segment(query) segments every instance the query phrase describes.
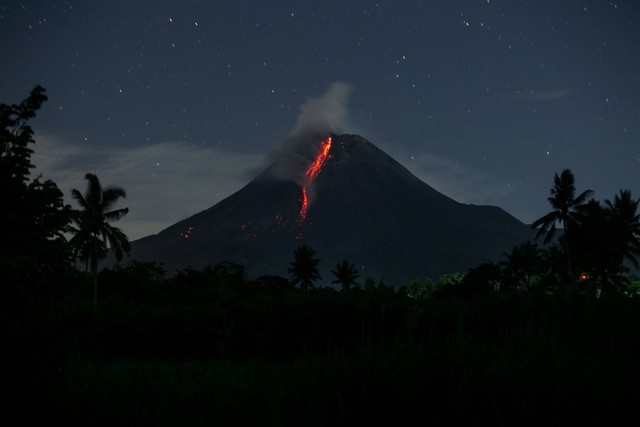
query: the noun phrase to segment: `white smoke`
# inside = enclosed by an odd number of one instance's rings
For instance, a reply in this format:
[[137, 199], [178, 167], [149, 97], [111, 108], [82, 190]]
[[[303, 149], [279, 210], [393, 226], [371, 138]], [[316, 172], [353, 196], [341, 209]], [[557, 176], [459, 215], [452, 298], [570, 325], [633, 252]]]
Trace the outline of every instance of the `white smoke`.
[[314, 98], [309, 98], [300, 106], [300, 113], [293, 128], [289, 133], [289, 137], [292, 138], [312, 134], [343, 133], [352, 126], [351, 120], [349, 116], [348, 101], [349, 96], [353, 90], [352, 85], [342, 82], [334, 82], [321, 96]]
[[304, 173], [309, 163], [318, 153], [320, 141], [324, 139], [330, 134], [342, 134], [354, 128], [349, 112], [348, 101], [353, 88], [350, 84], [342, 82], [335, 82], [329, 86], [325, 92], [319, 96], [307, 98], [300, 108], [300, 112], [292, 129], [287, 138], [269, 157], [270, 163], [275, 163], [274, 176], [278, 179], [292, 181], [300, 185], [304, 184]]

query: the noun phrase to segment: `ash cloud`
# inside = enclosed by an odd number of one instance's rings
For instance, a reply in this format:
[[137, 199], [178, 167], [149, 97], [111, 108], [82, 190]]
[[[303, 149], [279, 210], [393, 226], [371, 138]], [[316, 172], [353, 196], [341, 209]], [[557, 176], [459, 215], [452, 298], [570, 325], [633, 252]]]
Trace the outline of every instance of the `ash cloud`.
[[300, 108], [300, 113], [293, 128], [289, 133], [289, 137], [292, 138], [317, 134], [338, 133], [343, 133], [352, 126], [349, 115], [348, 102], [349, 97], [353, 90], [353, 86], [343, 82], [334, 82], [321, 96], [314, 98], [309, 98], [304, 102]]
[[354, 128], [349, 112], [348, 101], [353, 89], [352, 85], [342, 82], [335, 82], [329, 86], [325, 92], [317, 97], [310, 97], [302, 104], [295, 124], [288, 136], [279, 147], [270, 154], [268, 162], [275, 164], [272, 172], [275, 178], [294, 182], [300, 185], [305, 185], [304, 173], [308, 164], [318, 154], [319, 142], [331, 133], [342, 134]]

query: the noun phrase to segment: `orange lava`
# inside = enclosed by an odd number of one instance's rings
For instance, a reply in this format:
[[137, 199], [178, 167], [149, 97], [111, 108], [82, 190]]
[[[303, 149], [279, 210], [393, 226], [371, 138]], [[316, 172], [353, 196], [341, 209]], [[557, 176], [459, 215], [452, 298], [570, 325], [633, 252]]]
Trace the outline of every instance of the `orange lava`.
[[301, 207], [299, 215], [299, 219], [301, 222], [305, 220], [308, 207], [308, 202], [307, 188], [315, 179], [321, 171], [327, 161], [331, 157], [329, 153], [331, 147], [332, 139], [330, 136], [321, 143], [320, 151], [312, 164], [308, 168], [305, 173], [306, 179], [306, 183], [302, 187]]
[[315, 179], [322, 169], [327, 160], [330, 158], [329, 152], [331, 147], [332, 140], [331, 136], [321, 143], [321, 150], [313, 163], [309, 167], [306, 172], [306, 176], [308, 177], [308, 185]]
[[301, 203], [302, 203], [299, 215], [299, 218], [301, 222], [305, 220], [306, 216], [306, 212], [308, 207], [308, 199], [307, 195], [306, 188], [304, 185], [302, 188], [302, 192]]

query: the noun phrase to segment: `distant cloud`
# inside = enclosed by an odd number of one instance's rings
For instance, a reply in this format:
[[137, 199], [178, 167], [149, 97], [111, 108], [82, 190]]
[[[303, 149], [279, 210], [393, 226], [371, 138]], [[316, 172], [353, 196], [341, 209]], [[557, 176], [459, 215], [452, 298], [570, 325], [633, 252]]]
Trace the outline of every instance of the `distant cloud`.
[[116, 224], [133, 240], [152, 234], [156, 234], [172, 224], [210, 207], [235, 192], [248, 183], [247, 170], [256, 167], [263, 156], [256, 154], [242, 154], [205, 146], [199, 146], [186, 142], [166, 142], [140, 147], [107, 149], [84, 144], [72, 143], [62, 138], [49, 135], [37, 135], [33, 160], [37, 167], [33, 174], [42, 174], [44, 179], [53, 179], [64, 193], [66, 202], [74, 205], [70, 195], [71, 189], [76, 188], [84, 192], [86, 185], [84, 178], [86, 172], [96, 173], [104, 186], [111, 185], [123, 187], [128, 195], [117, 206], [130, 208], [130, 213]]

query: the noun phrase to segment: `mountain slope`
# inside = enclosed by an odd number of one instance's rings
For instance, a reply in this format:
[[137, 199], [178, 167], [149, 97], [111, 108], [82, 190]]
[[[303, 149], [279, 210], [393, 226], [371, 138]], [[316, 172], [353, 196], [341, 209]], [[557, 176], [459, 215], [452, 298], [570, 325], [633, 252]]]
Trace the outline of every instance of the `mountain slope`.
[[[413, 175], [395, 160], [363, 138], [356, 135], [333, 135], [327, 155], [313, 179], [303, 173], [318, 155], [320, 140], [314, 138], [316, 152], [303, 163], [283, 168], [277, 161], [242, 189], [208, 209], [167, 228], [158, 234], [132, 242], [132, 257], [140, 260], [162, 262], [171, 270], [190, 266], [196, 268], [224, 261], [242, 263], [253, 278], [265, 274], [287, 275], [287, 268], [293, 257], [293, 251], [299, 244], [306, 243], [313, 247], [321, 261], [322, 283], [329, 283], [333, 278], [330, 272], [343, 258], [359, 266], [361, 276], [400, 285], [416, 277], [430, 276], [436, 278], [443, 274], [462, 272], [484, 261], [497, 261], [514, 246], [533, 237], [530, 228], [498, 207], [461, 204], [437, 191]], [[308, 206], [303, 214], [303, 186], [308, 198]]]

